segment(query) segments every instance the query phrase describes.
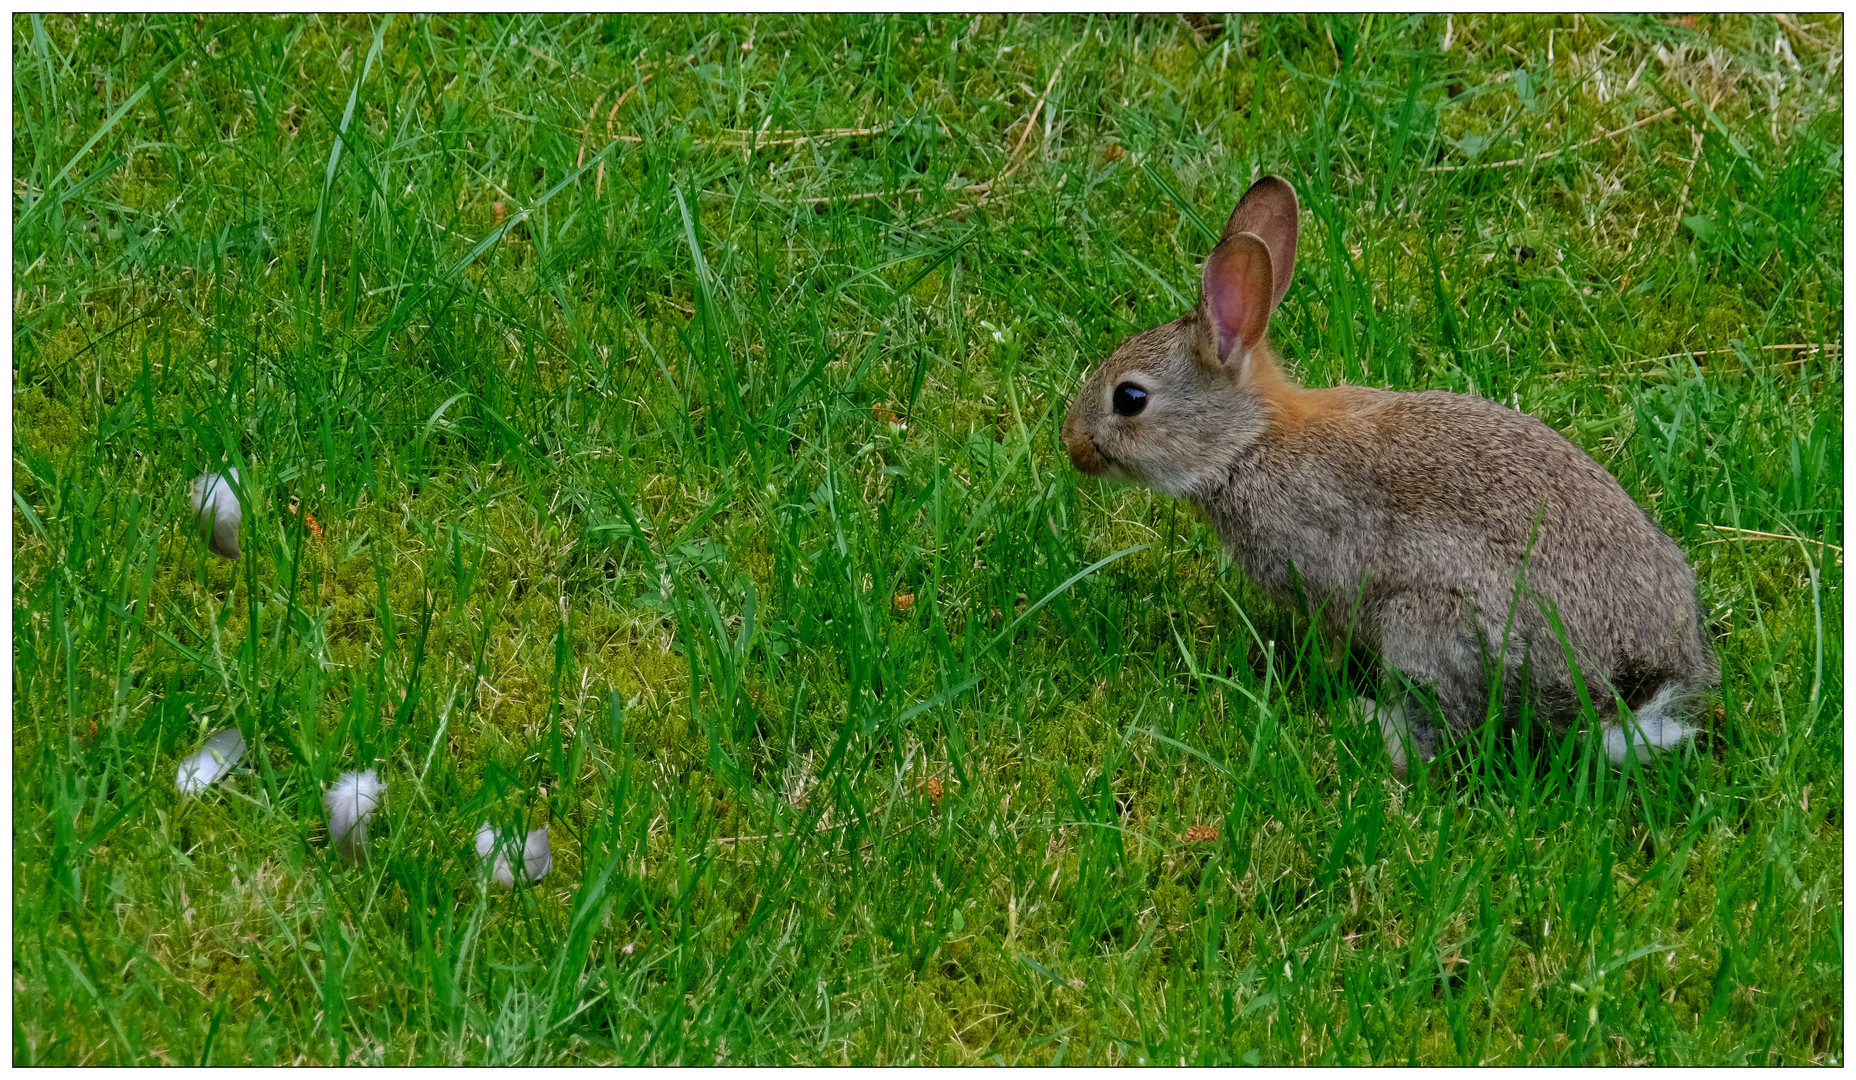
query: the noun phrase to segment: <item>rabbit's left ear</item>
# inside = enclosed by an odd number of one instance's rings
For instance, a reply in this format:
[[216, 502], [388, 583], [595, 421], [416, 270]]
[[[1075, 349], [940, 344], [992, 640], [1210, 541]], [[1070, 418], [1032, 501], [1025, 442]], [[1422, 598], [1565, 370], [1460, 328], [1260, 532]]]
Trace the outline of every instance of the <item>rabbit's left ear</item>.
[[1271, 253], [1263, 240], [1253, 233], [1243, 232], [1223, 239], [1208, 258], [1203, 271], [1202, 312], [1215, 337], [1216, 363], [1241, 365], [1264, 335], [1272, 306], [1273, 280]]
[[1246, 232], [1254, 234], [1263, 241], [1268, 251], [1273, 283], [1269, 306], [1272, 311], [1282, 300], [1290, 283], [1294, 267], [1299, 229], [1299, 205], [1294, 189], [1285, 179], [1272, 175], [1266, 175], [1254, 183], [1240, 200], [1227, 222], [1223, 234], [1226, 240]]

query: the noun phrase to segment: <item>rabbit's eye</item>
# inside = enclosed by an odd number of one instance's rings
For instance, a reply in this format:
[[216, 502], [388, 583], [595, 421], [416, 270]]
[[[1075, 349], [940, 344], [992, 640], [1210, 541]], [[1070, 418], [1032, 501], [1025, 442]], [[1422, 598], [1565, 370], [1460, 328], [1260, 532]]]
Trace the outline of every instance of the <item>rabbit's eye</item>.
[[1131, 417], [1140, 413], [1147, 403], [1148, 394], [1145, 390], [1131, 383], [1123, 383], [1116, 387], [1112, 399], [1114, 411], [1119, 415]]

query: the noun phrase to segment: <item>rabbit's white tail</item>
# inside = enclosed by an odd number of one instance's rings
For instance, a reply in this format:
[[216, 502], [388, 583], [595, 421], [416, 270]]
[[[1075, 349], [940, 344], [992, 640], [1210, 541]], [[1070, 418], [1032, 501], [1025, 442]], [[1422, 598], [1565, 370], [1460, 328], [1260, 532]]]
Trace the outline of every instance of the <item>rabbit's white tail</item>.
[[[1603, 743], [1608, 756], [1614, 764], [1621, 765], [1633, 752], [1639, 762], [1648, 762], [1653, 755], [1667, 751], [1692, 738], [1697, 733], [1678, 719], [1694, 688], [1674, 679], [1664, 683], [1653, 698], [1636, 711], [1633, 719], [1610, 722], [1603, 729]], [[1624, 727], [1628, 721], [1630, 730]]]

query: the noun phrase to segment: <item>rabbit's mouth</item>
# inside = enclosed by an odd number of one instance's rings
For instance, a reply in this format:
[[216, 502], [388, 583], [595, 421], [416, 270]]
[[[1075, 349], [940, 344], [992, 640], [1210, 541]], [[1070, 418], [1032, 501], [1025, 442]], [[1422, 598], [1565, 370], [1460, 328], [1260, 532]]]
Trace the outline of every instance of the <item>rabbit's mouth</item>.
[[1073, 434], [1067, 433], [1063, 441], [1073, 465], [1080, 471], [1090, 476], [1101, 477], [1115, 469], [1116, 464], [1108, 455], [1104, 454], [1091, 436], [1085, 432], [1077, 432]]

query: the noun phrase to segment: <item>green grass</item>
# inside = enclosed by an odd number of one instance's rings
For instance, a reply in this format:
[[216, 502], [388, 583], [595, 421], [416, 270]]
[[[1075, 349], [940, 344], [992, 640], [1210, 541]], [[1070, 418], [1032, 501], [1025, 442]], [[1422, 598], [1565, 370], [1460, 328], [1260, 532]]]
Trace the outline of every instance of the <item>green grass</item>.
[[[1841, 19], [1377, 16], [1184, 21], [1171, 17], [923, 18], [15, 17], [13, 1051], [15, 1063], [1178, 1062], [1843, 1063]], [[1208, 232], [1258, 172], [1288, 176], [1304, 201], [1301, 261], [1273, 335], [1304, 381], [1477, 391], [1537, 415], [1598, 457], [1692, 557], [1725, 675], [1713, 726], [1685, 757], [1616, 775], [1571, 743], [1491, 734], [1399, 785], [1377, 740], [1340, 706], [1366, 684], [1358, 663], [1332, 664], [1303, 617], [1263, 600], [1187, 507], [1077, 476], [1055, 438], [1069, 395], [1116, 342], [1193, 302]], [[375, 766], [391, 786], [370, 859], [352, 867], [329, 850], [319, 793], [340, 771]], [[530, 891], [487, 885], [469, 844], [484, 818], [552, 827], [555, 870]], [[243, 560], [214, 560], [189, 530], [185, 483], [220, 461], [247, 477]], [[228, 724], [251, 740], [245, 767], [196, 801], [174, 791], [178, 759]]]

